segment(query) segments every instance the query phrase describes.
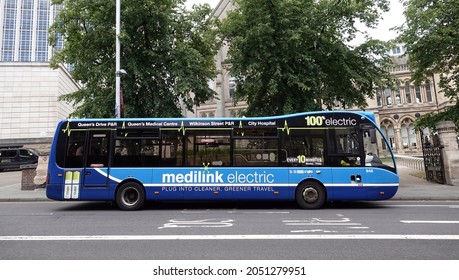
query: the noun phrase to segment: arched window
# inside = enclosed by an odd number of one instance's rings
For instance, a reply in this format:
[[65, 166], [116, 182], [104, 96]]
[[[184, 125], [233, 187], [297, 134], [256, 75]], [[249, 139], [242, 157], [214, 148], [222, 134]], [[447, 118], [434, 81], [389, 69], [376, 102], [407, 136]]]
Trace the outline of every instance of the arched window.
[[403, 119], [401, 126], [401, 130], [402, 144], [404, 149], [414, 149], [418, 147], [417, 140], [417, 135], [415, 130], [414, 127], [413, 121], [410, 119], [405, 119], [404, 121]]
[[[386, 120], [381, 123], [381, 129], [383, 133], [384, 137], [385, 136], [389, 143], [391, 148], [394, 149], [395, 147], [395, 133], [394, 126], [391, 121], [387, 120]], [[382, 144], [383, 149], [387, 149], [385, 144], [383, 141], [383, 146]]]

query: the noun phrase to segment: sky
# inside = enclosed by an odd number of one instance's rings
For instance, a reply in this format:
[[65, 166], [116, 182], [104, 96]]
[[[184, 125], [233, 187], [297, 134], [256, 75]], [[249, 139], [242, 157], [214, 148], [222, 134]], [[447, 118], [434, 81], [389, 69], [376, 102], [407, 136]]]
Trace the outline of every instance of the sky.
[[[390, 0], [390, 11], [383, 14], [377, 29], [368, 31], [373, 38], [382, 40], [386, 41], [389, 40], [394, 39], [397, 35], [395, 31], [390, 31], [389, 29], [396, 26], [403, 24], [405, 19], [403, 15], [403, 5], [399, 1], [401, 0]], [[186, 4], [189, 8], [194, 4], [201, 4], [208, 3], [213, 9], [219, 2], [219, 0], [187, 0]], [[358, 36], [355, 43], [359, 43], [363, 42], [363, 36]]]

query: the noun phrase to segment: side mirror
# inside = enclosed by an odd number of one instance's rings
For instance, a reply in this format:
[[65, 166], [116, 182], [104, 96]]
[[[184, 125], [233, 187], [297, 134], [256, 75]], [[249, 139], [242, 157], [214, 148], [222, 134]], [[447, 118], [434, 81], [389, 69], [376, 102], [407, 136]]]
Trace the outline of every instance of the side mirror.
[[377, 129], [371, 128], [369, 130], [370, 139], [372, 144], [373, 144], [377, 143], [376, 130]]

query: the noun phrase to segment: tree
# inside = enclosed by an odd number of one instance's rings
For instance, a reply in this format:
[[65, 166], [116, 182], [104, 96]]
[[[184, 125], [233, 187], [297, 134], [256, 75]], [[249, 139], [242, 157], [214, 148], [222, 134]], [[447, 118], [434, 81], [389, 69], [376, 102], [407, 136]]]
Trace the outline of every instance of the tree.
[[340, 101], [346, 108], [354, 106], [363, 108], [367, 106], [366, 98], [374, 96], [375, 86], [385, 87], [393, 82], [393, 78], [384, 68], [390, 63], [386, 53], [388, 45], [381, 41], [370, 40], [356, 47], [349, 45], [357, 34], [356, 22], [359, 21], [369, 27], [374, 27], [379, 17], [380, 12], [389, 10], [387, 0], [320, 0], [234, 0], [236, 7], [222, 23], [222, 35], [229, 45], [228, 62], [232, 65], [231, 74], [236, 79], [237, 89], [235, 96], [236, 101], [243, 100], [248, 103], [246, 115], [268, 115], [290, 113], [312, 110], [320, 110], [324, 106], [328, 109], [333, 108], [336, 101]]
[[432, 113], [422, 116], [416, 123], [417, 130], [426, 127], [434, 128], [439, 121], [448, 120], [454, 121], [459, 130], [459, 105], [458, 101], [459, 83], [459, 16], [459, 1], [455, 0], [436, 0], [432, 1], [422, 0], [403, 1], [406, 8], [404, 12], [406, 19], [406, 23], [398, 28], [399, 34], [398, 41], [406, 43], [407, 49], [408, 61], [410, 68], [413, 72], [412, 78], [415, 83], [420, 83], [436, 73], [440, 74], [439, 87], [446, 97], [449, 97], [453, 106], [449, 107], [445, 111], [437, 113]]
[[[217, 75], [213, 57], [219, 47], [215, 22], [210, 19], [211, 8], [207, 5], [194, 6], [192, 11], [185, 10], [184, 0], [123, 0], [121, 12], [122, 25], [120, 38], [121, 44], [121, 66], [127, 73], [122, 79], [122, 86], [124, 93], [125, 117], [172, 117], [181, 116], [181, 105], [189, 110], [214, 96], [214, 92], [209, 89], [207, 81]], [[74, 104], [76, 109], [73, 115], [80, 117], [113, 117], [115, 104], [115, 1], [97, 0], [54, 0], [52, 4], [63, 4], [54, 23], [50, 28], [50, 43], [55, 44], [59, 36], [63, 36], [65, 43], [63, 49], [52, 58], [52, 66], [56, 67], [60, 63], [72, 64], [72, 77], [83, 85], [81, 90], [63, 96], [63, 99]]]

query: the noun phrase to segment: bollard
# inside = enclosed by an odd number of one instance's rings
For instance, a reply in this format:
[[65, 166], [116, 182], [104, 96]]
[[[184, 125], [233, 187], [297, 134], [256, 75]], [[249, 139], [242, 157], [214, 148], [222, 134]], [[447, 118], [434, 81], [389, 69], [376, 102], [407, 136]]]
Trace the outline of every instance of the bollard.
[[33, 182], [36, 186], [37, 187], [45, 187], [47, 174], [48, 160], [48, 156], [46, 155], [44, 156], [40, 156], [38, 160], [38, 164], [36, 168], [36, 174], [33, 180]]
[[36, 174], [36, 170], [37, 164], [29, 164], [27, 165], [21, 165], [20, 169], [22, 170], [21, 190], [35, 190], [35, 185], [33, 181]]

